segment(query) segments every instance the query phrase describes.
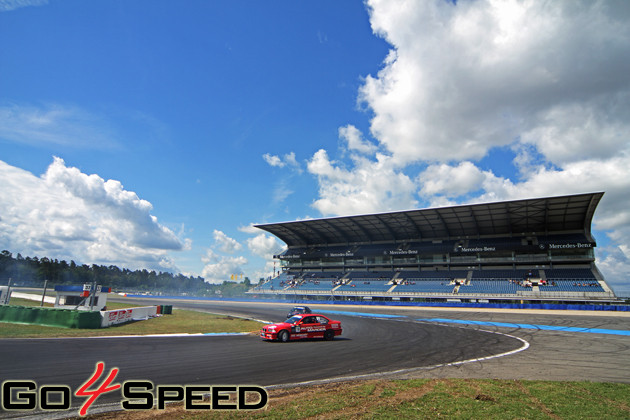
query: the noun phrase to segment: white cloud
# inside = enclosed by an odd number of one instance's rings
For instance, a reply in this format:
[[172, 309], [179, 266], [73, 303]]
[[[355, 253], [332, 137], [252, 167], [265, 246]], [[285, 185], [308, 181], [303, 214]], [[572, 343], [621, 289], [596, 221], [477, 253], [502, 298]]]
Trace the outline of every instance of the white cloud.
[[[292, 169], [292, 174], [301, 174], [303, 171], [300, 164], [297, 161], [294, 152], [290, 152], [282, 158], [276, 155], [264, 154], [263, 158], [271, 167], [286, 168], [284, 167]], [[290, 177], [283, 177], [275, 183], [272, 195], [272, 202], [275, 204], [279, 204], [283, 202], [296, 191], [290, 187]]]
[[256, 255], [266, 259], [268, 262], [273, 260], [273, 255], [276, 255], [282, 252], [284, 248], [274, 237], [262, 233], [252, 238], [247, 239], [247, 245], [250, 251]]
[[0, 12], [5, 12], [14, 10], [19, 8], [33, 6], [40, 6], [48, 4], [48, 0], [0, 0]]
[[277, 182], [274, 188], [272, 195], [272, 203], [278, 204], [283, 202], [290, 196], [294, 193], [294, 190], [288, 187], [289, 183], [288, 180], [284, 178]]
[[224, 233], [222, 231], [214, 230], [213, 235], [216, 244], [222, 252], [232, 254], [242, 248], [242, 245], [234, 239], [229, 237]]
[[264, 266], [257, 270], [250, 272], [250, 278], [253, 283], [255, 283], [261, 278], [266, 278], [271, 276], [280, 269], [276, 265], [273, 256], [279, 254], [285, 250], [286, 246], [277, 241], [274, 237], [260, 232], [260, 230], [252, 227], [252, 230], [247, 229], [247, 233], [258, 233], [255, 237], [247, 239], [247, 247], [252, 254], [262, 258], [265, 262]]
[[270, 166], [275, 167], [282, 167], [285, 165], [282, 161], [280, 157], [273, 155], [267, 154], [263, 154], [263, 158]]
[[307, 168], [310, 173], [318, 177], [320, 198], [311, 205], [324, 215], [355, 214], [362, 214], [369, 212], [415, 207], [417, 203], [413, 197], [416, 187], [409, 177], [401, 172], [397, 171], [388, 157], [383, 155], [377, 155], [376, 162], [362, 156], [352, 156], [353, 167], [349, 169], [344, 168], [343, 164], [330, 160], [326, 151], [321, 148], [307, 164]]
[[254, 223], [250, 223], [249, 225], [245, 226], [241, 226], [237, 229], [241, 232], [249, 234], [256, 234], [260, 233], [260, 230], [258, 228], [254, 227]]
[[[493, 147], [511, 144], [521, 135], [530, 134], [526, 141], [539, 144], [550, 159], [578, 159], [596, 143], [605, 142], [608, 152], [627, 140], [628, 102], [630, 63], [630, 27], [627, 23], [630, 10], [628, 3], [555, 1], [549, 2], [488, 0], [471, 2], [398, 2], [375, 0], [368, 2], [373, 30], [388, 41], [393, 48], [378, 76], [368, 76], [360, 91], [360, 99], [373, 113], [371, 132], [401, 166], [416, 161], [478, 160]], [[572, 142], [563, 150], [555, 150], [550, 142], [555, 135]], [[607, 127], [604, 134], [598, 130]]]
[[294, 169], [300, 174], [302, 170], [299, 163], [297, 162], [294, 151], [289, 153], [285, 154], [282, 158], [278, 156], [269, 154], [267, 153], [263, 155], [263, 158], [270, 166], [282, 168], [286, 167], [290, 167]]
[[424, 172], [419, 175], [417, 183], [421, 185], [420, 194], [428, 198], [437, 195], [444, 195], [448, 197], [457, 197], [479, 189], [487, 176], [493, 176], [478, 169], [473, 163], [467, 162], [461, 162], [456, 166], [452, 166], [445, 164], [438, 164], [429, 166]]
[[231, 257], [221, 256], [211, 249], [208, 249], [205, 256], [201, 259], [205, 264], [201, 275], [207, 283], [221, 284], [225, 281], [230, 281], [232, 275], [239, 275], [243, 274], [242, 266], [248, 263], [246, 258], [242, 256]]
[[289, 153], [284, 156], [284, 158], [285, 162], [290, 166], [291, 166], [299, 170], [300, 170], [300, 166], [296, 159], [294, 151]]
[[[610, 247], [602, 249], [596, 249], [597, 266], [604, 275], [608, 284], [612, 287], [614, 292], [621, 296], [630, 296], [630, 285], [627, 280], [628, 274], [628, 267], [630, 264], [630, 250], [626, 245], [616, 247]], [[630, 232], [626, 232], [625, 235], [630, 237]]]
[[53, 104], [49, 104], [42, 106], [34, 106], [11, 104], [0, 106], [0, 138], [13, 142], [41, 146], [69, 146], [94, 149], [109, 149], [121, 147], [114, 129], [104, 118], [76, 107]]
[[361, 132], [353, 125], [347, 125], [339, 128], [339, 137], [345, 141], [347, 145], [347, 149], [350, 151], [357, 152], [364, 154], [371, 155], [375, 153], [377, 149], [375, 145], [364, 139]]
[[617, 97], [605, 96], [601, 104], [592, 103], [584, 103], [561, 104], [541, 113], [536, 126], [523, 133], [521, 142], [534, 145], [541, 154], [550, 161], [556, 163], [573, 162], [587, 157], [599, 159], [607, 159], [617, 156], [620, 151], [629, 150], [630, 116], [629, 98], [630, 92], [627, 91]]
[[107, 265], [113, 264], [130, 268], [144, 268], [162, 270], [174, 267], [167, 254], [168, 251], [183, 249], [184, 244], [172, 231], [159, 223], [156, 217], [150, 214], [152, 207], [150, 203], [141, 199], [133, 192], [125, 190], [120, 182], [115, 180], [105, 181], [97, 175], [86, 175], [76, 168], [67, 167], [62, 159], [56, 157], [45, 173], [40, 177], [0, 161], [0, 225], [0, 247], [12, 252]]

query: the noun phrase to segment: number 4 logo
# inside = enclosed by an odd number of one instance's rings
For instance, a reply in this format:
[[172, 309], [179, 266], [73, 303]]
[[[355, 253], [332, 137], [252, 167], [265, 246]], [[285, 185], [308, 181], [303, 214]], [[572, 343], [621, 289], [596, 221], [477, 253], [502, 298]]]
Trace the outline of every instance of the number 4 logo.
[[110, 385], [117, 375], [119, 371], [118, 367], [111, 369], [109, 375], [97, 389], [93, 390], [89, 389], [101, 376], [104, 370], [104, 362], [98, 362], [96, 368], [92, 377], [85, 382], [74, 394], [78, 397], [89, 397], [82, 406], [79, 413], [82, 417], [86, 415], [89, 408], [100, 395], [121, 388], [121, 384], [115, 384], [111, 386]]

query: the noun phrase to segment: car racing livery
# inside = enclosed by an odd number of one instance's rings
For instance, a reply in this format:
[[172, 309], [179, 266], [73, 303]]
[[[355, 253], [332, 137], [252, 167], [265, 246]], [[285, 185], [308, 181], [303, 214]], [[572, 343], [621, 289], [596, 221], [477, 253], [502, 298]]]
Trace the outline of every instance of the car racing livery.
[[341, 321], [332, 320], [322, 315], [316, 314], [299, 314], [293, 316], [281, 323], [264, 325], [259, 335], [266, 340], [277, 340], [283, 342], [302, 339], [313, 338], [322, 338], [326, 340], [333, 340], [335, 336], [342, 335]]

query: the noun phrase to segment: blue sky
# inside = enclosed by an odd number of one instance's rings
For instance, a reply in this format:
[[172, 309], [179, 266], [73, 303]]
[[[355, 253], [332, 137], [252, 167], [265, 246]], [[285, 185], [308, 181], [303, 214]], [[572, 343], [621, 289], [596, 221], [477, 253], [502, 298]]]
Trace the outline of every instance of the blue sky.
[[282, 243], [250, 226], [256, 223], [598, 191], [606, 192], [595, 218], [599, 265], [616, 291], [630, 293], [628, 282], [630, 250], [630, 210], [626, 204], [630, 191], [630, 24], [630, 9], [625, 3], [581, 4], [560, 1], [549, 4], [484, 1], [468, 2], [324, 1], [318, 2], [5, 0], [0, 2], [0, 182], [0, 247], [11, 252], [92, 263], [184, 272], [219, 283], [240, 272], [254, 280], [274, 270], [270, 256], [280, 251]]

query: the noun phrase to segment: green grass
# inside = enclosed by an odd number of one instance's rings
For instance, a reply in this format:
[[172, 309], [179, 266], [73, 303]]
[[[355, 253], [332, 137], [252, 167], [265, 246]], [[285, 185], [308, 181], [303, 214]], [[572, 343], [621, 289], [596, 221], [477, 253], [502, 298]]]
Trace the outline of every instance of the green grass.
[[[150, 319], [143, 321], [132, 322], [101, 329], [76, 329], [25, 324], [20, 324], [0, 322], [0, 338], [33, 338], [56, 337], [84, 337], [122, 335], [170, 334], [181, 333], [209, 333], [232, 332], [251, 332], [260, 330], [262, 324], [258, 322], [226, 316], [192, 311], [174, 309], [172, 314]], [[142, 305], [112, 302], [106, 302], [109, 310], [137, 307]], [[11, 299], [11, 305], [32, 306], [39, 306], [41, 302], [22, 299]], [[43, 306], [53, 306], [48, 303]]]
[[[36, 301], [28, 299], [18, 298], [11, 297], [10, 301], [10, 305], [21, 306], [27, 306], [40, 307], [41, 305], [41, 300]], [[55, 306], [51, 303], [47, 303], [45, 302], [43, 306], [46, 307], [52, 307]]]
[[[416, 380], [369, 381], [275, 390], [270, 391], [270, 400], [266, 409], [250, 412], [186, 411], [180, 408], [171, 407], [166, 411], [152, 411], [152, 416], [159, 418], [202, 419], [230, 418], [239, 419], [304, 419], [308, 418], [327, 419], [423, 419], [427, 418], [466, 419], [630, 419], [630, 385], [626, 384], [476, 379], [420, 379]], [[135, 418], [131, 413], [108, 414], [107, 418]]]

